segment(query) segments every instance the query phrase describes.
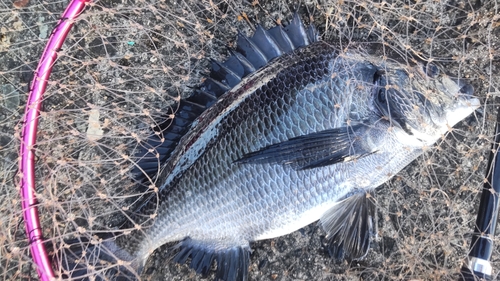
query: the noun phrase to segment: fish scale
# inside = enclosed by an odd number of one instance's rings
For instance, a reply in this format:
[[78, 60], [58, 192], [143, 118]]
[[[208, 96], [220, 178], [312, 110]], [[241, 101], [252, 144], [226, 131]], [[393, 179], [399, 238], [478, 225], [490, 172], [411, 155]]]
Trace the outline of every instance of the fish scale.
[[[234, 164], [233, 162], [247, 153], [258, 150], [271, 144], [285, 141], [293, 137], [331, 128], [332, 113], [336, 110], [331, 102], [324, 104], [326, 115], [309, 122], [309, 114], [295, 108], [297, 106], [305, 111], [312, 106], [306, 101], [312, 92], [296, 90], [308, 86], [325, 83], [335, 70], [331, 65], [334, 60], [335, 49], [323, 42], [318, 43], [305, 51], [294, 54], [292, 62], [289, 57], [281, 58], [273, 64], [283, 71], [269, 82], [254, 91], [243, 101], [237, 100], [240, 91], [250, 84], [263, 79], [258, 73], [242, 83], [240, 87], [230, 91], [226, 100], [213, 106], [220, 109], [208, 112], [219, 117], [223, 109], [235, 107], [224, 119], [212, 125], [220, 128], [217, 135], [210, 135], [214, 140], [199, 136], [197, 141], [216, 144], [205, 150], [198, 160], [181, 174], [172, 188], [167, 186], [162, 190], [168, 190], [170, 196], [159, 206], [158, 218], [150, 229], [163, 229], [146, 237], [156, 243], [146, 245], [142, 251], [146, 253], [166, 243], [184, 238], [188, 232], [191, 239], [202, 240], [208, 237], [217, 237], [221, 243], [241, 237], [248, 241], [253, 241], [269, 232], [287, 226], [298, 219], [296, 213], [305, 213], [317, 205], [327, 208], [353, 188], [346, 183], [344, 189], [338, 186], [334, 189], [328, 187], [344, 182], [346, 175], [337, 171], [350, 169], [335, 166], [319, 170], [296, 171], [289, 166], [271, 165], [254, 165]], [[283, 110], [291, 120], [287, 125], [285, 116], [279, 116], [275, 101], [282, 100], [284, 96], [288, 97]], [[201, 208], [204, 214], [192, 224], [187, 224], [185, 228], [176, 229], [173, 225], [182, 225], [184, 221], [193, 221]], [[313, 71], [304, 72], [305, 65], [312, 65], [316, 68], [322, 69], [321, 76], [315, 77]], [[246, 130], [261, 122], [265, 124], [261, 131], [252, 134]], [[244, 118], [239, 112], [249, 113], [245, 109], [249, 103], [256, 112]], [[350, 97], [333, 92], [342, 105], [344, 99]], [[214, 196], [209, 193], [213, 188], [225, 191]], [[268, 186], [279, 187], [279, 191], [265, 192]], [[250, 201], [244, 205], [239, 204], [240, 198], [246, 198]], [[281, 223], [268, 220], [269, 216], [278, 217]], [[253, 211], [256, 215], [246, 219], [244, 214]], [[243, 193], [240, 186], [248, 186], [253, 188]], [[297, 202], [297, 193], [305, 197], [302, 202]], [[203, 128], [210, 126], [200, 122], [196, 125]], [[290, 135], [297, 127], [299, 135]], [[275, 86], [281, 84], [290, 86], [282, 88]], [[214, 120], [210, 117], [201, 116], [206, 120]], [[262, 76], [266, 76], [270, 72], [262, 72]], [[314, 217], [306, 225], [319, 218]], [[242, 136], [246, 136], [246, 141], [241, 141]], [[364, 96], [368, 101], [369, 93]], [[325, 92], [317, 91], [321, 96]], [[236, 244], [227, 246], [244, 246]], [[176, 151], [172, 154], [175, 160]], [[239, 218], [235, 223], [235, 217]], [[300, 228], [303, 224], [294, 228]]]
[[[84, 255], [94, 268], [101, 266], [95, 261], [102, 260], [117, 264], [119, 259], [128, 263], [105, 270], [96, 280], [111, 276], [134, 280], [154, 250], [166, 243], [178, 241], [174, 262], [184, 263], [190, 260], [189, 266], [202, 275], [208, 275], [212, 264], [216, 262], [215, 280], [246, 281], [248, 274], [251, 242], [287, 234], [318, 220], [326, 235], [333, 256], [360, 259], [367, 253], [375, 227], [373, 217], [375, 208], [369, 193], [392, 177], [420, 155], [453, 125], [474, 111], [480, 104], [472, 95], [472, 87], [463, 81], [455, 80], [428, 64], [406, 65], [390, 59], [385, 60], [357, 50], [342, 52], [340, 47], [319, 40], [314, 26], [306, 29], [296, 13], [291, 23], [285, 27], [277, 26], [267, 31], [259, 26], [253, 38], [238, 34], [238, 47], [224, 63], [212, 62], [212, 72], [190, 97], [180, 102], [173, 120], [168, 120], [156, 128], [156, 133], [144, 142], [134, 173], [137, 181], [149, 184], [144, 174], [152, 177], [159, 193], [139, 205], [123, 228], [131, 229], [129, 234], [103, 240], [101, 244], [89, 245], [85, 252], [76, 249], [82, 243], [71, 246], [73, 256]], [[68, 267], [77, 268], [71, 277], [86, 280], [86, 265], [69, 263]], [[150, 150], [160, 151], [161, 170], [157, 171], [158, 158]]]

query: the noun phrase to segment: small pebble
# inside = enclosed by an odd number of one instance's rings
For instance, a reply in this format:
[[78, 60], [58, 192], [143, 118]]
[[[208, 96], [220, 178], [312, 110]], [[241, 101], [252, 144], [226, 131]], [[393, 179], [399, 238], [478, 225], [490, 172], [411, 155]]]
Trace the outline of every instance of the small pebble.
[[20, 9], [18, 8], [23, 8], [27, 6], [29, 4], [29, 0], [17, 0], [13, 2], [13, 5], [14, 7]]

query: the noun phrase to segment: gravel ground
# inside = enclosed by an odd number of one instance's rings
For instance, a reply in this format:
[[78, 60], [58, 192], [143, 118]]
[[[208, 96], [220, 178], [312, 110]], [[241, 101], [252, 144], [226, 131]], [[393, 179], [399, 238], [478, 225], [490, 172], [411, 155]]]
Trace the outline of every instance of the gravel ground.
[[[361, 261], [336, 261], [329, 257], [322, 231], [314, 224], [286, 236], [252, 244], [250, 280], [454, 280], [467, 253], [485, 171], [485, 163], [491, 143], [499, 82], [499, 28], [498, 3], [494, 1], [417, 0], [413, 1], [302, 1], [290, 3], [283, 1], [129, 1], [107, 0], [95, 2], [80, 17], [59, 55], [44, 102], [37, 149], [37, 185], [45, 237], [48, 242], [58, 242], [77, 235], [87, 235], [93, 231], [114, 229], [123, 219], [123, 211], [140, 191], [136, 190], [127, 173], [132, 161], [125, 156], [132, 155], [138, 140], [147, 134], [149, 126], [159, 120], [175, 98], [188, 94], [191, 87], [200, 83], [208, 69], [208, 58], [221, 60], [227, 56], [226, 46], [234, 46], [238, 29], [249, 35], [256, 21], [269, 28], [276, 22], [287, 22], [296, 8], [307, 22], [314, 22], [325, 40], [339, 42], [347, 47], [362, 47], [357, 43], [374, 42], [384, 43], [376, 52], [390, 57], [397, 52], [410, 61], [410, 56], [434, 60], [446, 67], [452, 75], [468, 78], [484, 106], [457, 126], [424, 155], [376, 191], [378, 233], [367, 256]], [[66, 5], [67, 1], [0, 0], [0, 182], [0, 280], [28, 280], [37, 279], [27, 246], [20, 206], [17, 170], [19, 135], [30, 79], [49, 35]], [[199, 280], [199, 276], [187, 267], [167, 262], [171, 257], [170, 244], [152, 254], [143, 275], [143, 280]], [[493, 267], [500, 268], [499, 247], [494, 250]]]

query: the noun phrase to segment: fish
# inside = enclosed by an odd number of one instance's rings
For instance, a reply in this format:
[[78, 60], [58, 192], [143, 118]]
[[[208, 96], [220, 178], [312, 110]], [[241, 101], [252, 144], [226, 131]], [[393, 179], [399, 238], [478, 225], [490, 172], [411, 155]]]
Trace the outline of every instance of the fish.
[[360, 45], [347, 49], [321, 39], [314, 24], [306, 26], [296, 12], [288, 25], [277, 25], [267, 30], [258, 24], [252, 37], [238, 33], [236, 47], [224, 62], [211, 61], [211, 71], [189, 97], [181, 100], [174, 110], [166, 113], [167, 119], [155, 128], [148, 139], [143, 142], [132, 172], [134, 180], [156, 191], [143, 196], [122, 227], [120, 234], [99, 234], [90, 238], [80, 237], [67, 241], [59, 258], [64, 276], [76, 280], [139, 280], [146, 262], [154, 250], [167, 243], [177, 242], [173, 250], [173, 262], [188, 263], [196, 273], [206, 276], [215, 269], [215, 280], [242, 281], [248, 280], [252, 242], [285, 235], [317, 221], [325, 233], [331, 254], [338, 258], [362, 259], [370, 249], [370, 241], [375, 234], [373, 190], [387, 181], [421, 155], [456, 124], [474, 112], [480, 105], [472, 86], [463, 80], [450, 76], [434, 62], [416, 61], [410, 64], [391, 57], [383, 57], [367, 51]]

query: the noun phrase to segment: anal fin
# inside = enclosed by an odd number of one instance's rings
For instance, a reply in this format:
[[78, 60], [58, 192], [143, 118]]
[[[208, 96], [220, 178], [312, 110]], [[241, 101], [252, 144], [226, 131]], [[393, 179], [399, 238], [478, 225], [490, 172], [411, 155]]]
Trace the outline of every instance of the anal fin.
[[376, 209], [373, 197], [370, 193], [361, 192], [353, 195], [341, 201], [323, 215], [320, 219], [320, 223], [323, 229], [327, 234], [326, 238], [328, 239], [329, 252], [332, 257], [339, 259], [347, 258], [354, 260], [363, 258], [367, 253], [370, 246], [370, 238], [375, 235], [376, 226], [374, 221], [375, 209]]
[[250, 262], [250, 249], [248, 245], [240, 246], [226, 247], [226, 248], [202, 241], [198, 241], [188, 238], [186, 238], [176, 246], [180, 249], [173, 259], [176, 263], [185, 264], [189, 257], [191, 260], [189, 267], [195, 270], [200, 275], [207, 276], [210, 270], [213, 261], [216, 261], [217, 265], [215, 281], [246, 281], [248, 276], [248, 270]]

